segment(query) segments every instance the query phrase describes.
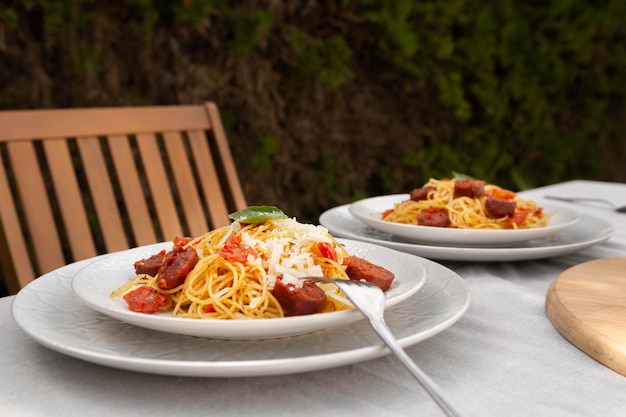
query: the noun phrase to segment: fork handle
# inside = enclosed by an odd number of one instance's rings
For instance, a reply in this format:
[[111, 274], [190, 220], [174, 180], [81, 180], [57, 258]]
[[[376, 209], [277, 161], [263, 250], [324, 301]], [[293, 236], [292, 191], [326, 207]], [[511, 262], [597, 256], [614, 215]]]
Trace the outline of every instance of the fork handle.
[[558, 196], [546, 195], [545, 198], [555, 200], [569, 202], [585, 202], [583, 201], [592, 202], [596, 202], [606, 204], [614, 208], [614, 204], [610, 201], [605, 199], [592, 197], [562, 197]]
[[392, 352], [396, 355], [444, 412], [448, 417], [460, 417], [463, 415], [448, 401], [440, 387], [426, 374], [421, 370], [398, 343], [393, 334], [387, 325], [383, 320], [378, 320], [374, 318], [369, 318], [370, 323], [379, 336]]

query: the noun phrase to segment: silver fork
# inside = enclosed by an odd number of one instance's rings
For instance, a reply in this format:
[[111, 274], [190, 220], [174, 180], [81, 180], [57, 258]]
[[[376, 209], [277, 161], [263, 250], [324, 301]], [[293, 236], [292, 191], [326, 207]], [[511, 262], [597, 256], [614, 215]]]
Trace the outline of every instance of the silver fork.
[[600, 198], [584, 197], [564, 197], [548, 195], [543, 196], [548, 199], [563, 201], [568, 202], [595, 202], [605, 204], [610, 206], [615, 211], [621, 213], [626, 213], [626, 206], [618, 206], [612, 202], [608, 200]]
[[435, 382], [416, 365], [399, 344], [384, 320], [385, 295], [380, 288], [372, 284], [362, 281], [325, 278], [327, 277], [302, 277], [303, 280], [333, 283], [338, 286], [350, 301], [362, 312], [378, 335], [388, 347], [401, 361], [446, 414], [451, 417], [462, 416], [449, 401]]

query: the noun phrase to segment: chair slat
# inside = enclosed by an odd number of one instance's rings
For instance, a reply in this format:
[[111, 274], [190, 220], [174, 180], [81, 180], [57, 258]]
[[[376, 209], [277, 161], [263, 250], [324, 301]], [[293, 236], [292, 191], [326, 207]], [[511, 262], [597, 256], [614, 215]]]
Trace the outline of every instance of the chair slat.
[[216, 160], [222, 164], [227, 183], [224, 186], [224, 191], [229, 197], [233, 207], [242, 208], [246, 207], [246, 201], [237, 171], [236, 167], [233, 160], [226, 135], [221, 122], [219, 111], [215, 103], [209, 102], [204, 104], [212, 127], [213, 136], [214, 134], [215, 144], [219, 154]]
[[129, 248], [128, 242], [110, 178], [107, 173], [106, 163], [97, 137], [84, 137], [77, 139], [78, 148], [83, 162], [83, 166], [89, 185], [95, 209], [97, 214], [101, 231], [107, 251], [117, 251]]
[[5, 280], [7, 286], [7, 290], [11, 293], [15, 293], [34, 279], [35, 274], [23, 234], [22, 235], [20, 223], [6, 173], [4, 165], [0, 164], [0, 204], [0, 219], [4, 220], [0, 226], [0, 261], [5, 267], [5, 273], [14, 275], [16, 280]]
[[21, 142], [19, 143], [9, 143], [7, 147], [11, 158], [16, 182], [21, 191], [20, 195], [26, 219], [26, 223], [31, 235], [34, 252], [41, 271], [49, 271], [65, 264], [61, 241], [57, 229], [50, 226], [55, 224], [52, 208], [50, 203], [33, 143]]
[[135, 161], [133, 157], [132, 150], [127, 136], [119, 135], [112, 135], [107, 138], [113, 161], [120, 184], [127, 210], [135, 242], [139, 246], [155, 243], [157, 239], [150, 213]]
[[172, 170], [179, 194], [185, 219], [191, 236], [198, 236], [208, 231], [208, 226], [200, 198], [198, 193], [196, 181], [190, 165], [188, 157], [181, 134], [178, 132], [163, 133], [165, 146], [171, 163]]
[[228, 216], [229, 211], [224, 198], [223, 192], [216, 192], [216, 190], [221, 190], [221, 187], [209, 145], [204, 131], [189, 131], [187, 132], [193, 157], [198, 171], [200, 185], [203, 191], [203, 195], [207, 196], [207, 204], [212, 228], [222, 227], [230, 224], [230, 220]]
[[160, 153], [155, 135], [141, 134], [136, 137], [141, 158], [146, 174], [147, 181], [152, 195], [159, 224], [165, 240], [169, 240], [177, 236], [183, 236], [184, 234], [178, 215], [169, 180], [167, 176], [162, 158]]
[[46, 140], [43, 144], [60, 210], [72, 255], [74, 260], [80, 260], [95, 256], [97, 252], [92, 235], [80, 188], [75, 173], [72, 159], [66, 139], [62, 138], [56, 140]]

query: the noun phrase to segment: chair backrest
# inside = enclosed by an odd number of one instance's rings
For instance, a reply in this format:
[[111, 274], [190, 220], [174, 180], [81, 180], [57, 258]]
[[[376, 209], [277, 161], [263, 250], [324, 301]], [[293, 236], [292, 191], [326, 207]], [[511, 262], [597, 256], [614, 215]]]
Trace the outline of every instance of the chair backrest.
[[172, 239], [177, 236], [197, 236], [213, 228], [229, 224], [228, 214], [245, 207], [246, 203], [216, 104], [208, 102], [201, 105], [0, 111], [0, 261], [8, 292], [13, 294], [36, 277], [68, 263], [105, 253]]

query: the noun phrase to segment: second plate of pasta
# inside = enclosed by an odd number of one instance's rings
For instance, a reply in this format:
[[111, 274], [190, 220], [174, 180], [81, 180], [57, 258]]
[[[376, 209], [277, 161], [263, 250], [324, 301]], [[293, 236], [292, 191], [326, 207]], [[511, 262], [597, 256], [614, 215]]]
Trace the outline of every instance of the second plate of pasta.
[[[93, 262], [80, 271], [72, 281], [72, 289], [79, 298], [93, 309], [124, 322], [150, 329], [167, 332], [207, 338], [242, 340], [266, 339], [299, 335], [331, 327], [345, 324], [363, 319], [361, 313], [355, 309], [280, 318], [245, 319], [231, 320], [197, 319], [174, 317], [169, 313], [143, 314], [130, 311], [123, 300], [109, 297], [113, 291], [134, 275], [133, 262], [151, 255], [161, 250], [171, 248], [172, 242], [165, 242], [109, 254]], [[390, 308], [416, 293], [426, 281], [426, 274], [423, 265], [425, 260], [419, 257], [368, 243], [350, 240], [339, 240], [350, 253], [364, 258], [393, 272], [396, 277], [391, 287], [385, 292], [386, 300], [386, 308]]]
[[526, 229], [467, 229], [448, 227], [439, 227], [396, 223], [382, 220], [382, 214], [386, 211], [391, 209], [397, 204], [409, 200], [409, 194], [395, 194], [368, 198], [357, 201], [349, 205], [349, 210], [352, 215], [372, 228], [418, 243], [445, 246], [501, 247], [517, 244], [531, 240], [546, 237], [558, 232], [572, 225], [578, 221], [578, 217], [575, 212], [561, 207], [555, 208], [543, 207], [543, 212], [550, 216], [550, 221], [546, 227]]

